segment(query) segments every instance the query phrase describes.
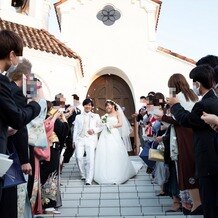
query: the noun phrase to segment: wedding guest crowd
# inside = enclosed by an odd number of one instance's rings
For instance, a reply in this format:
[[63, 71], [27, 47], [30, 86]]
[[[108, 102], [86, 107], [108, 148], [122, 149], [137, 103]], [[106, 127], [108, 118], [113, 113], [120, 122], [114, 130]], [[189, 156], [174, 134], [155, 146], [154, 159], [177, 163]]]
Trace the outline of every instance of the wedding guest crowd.
[[[194, 87], [190, 87], [182, 72], [173, 74], [168, 80], [169, 96], [164, 96], [161, 91], [155, 92], [151, 91], [140, 97], [141, 109], [134, 115], [138, 125], [138, 135], [142, 150], [139, 155], [147, 166], [146, 174], [151, 174], [152, 180], [151, 182], [160, 186], [160, 191], [157, 196], [170, 196], [172, 200], [172, 207], [166, 211], [172, 213], [180, 211], [187, 215], [199, 215], [203, 214], [205, 218], [218, 218], [218, 212], [218, 96], [218, 56], [209, 55], [199, 59], [189, 75]], [[58, 209], [62, 204], [60, 190], [60, 176], [62, 169], [70, 160], [75, 150], [73, 141], [74, 129], [74, 122], [77, 115], [81, 114], [79, 107], [79, 95], [72, 94], [72, 104], [66, 105], [66, 99], [62, 93], [56, 95], [54, 101], [49, 101], [44, 97], [42, 82], [31, 73], [32, 65], [29, 60], [23, 57], [23, 43], [21, 38], [12, 31], [2, 30], [0, 34], [0, 129], [1, 133], [0, 140], [0, 153], [9, 155], [17, 164], [15, 168], [9, 168], [16, 171], [20, 178], [16, 178], [12, 184], [7, 183], [6, 176], [0, 177], [0, 213], [3, 218], [30, 217], [36, 214], [49, 213], [56, 214], [60, 213]], [[155, 149], [161, 154], [159, 158], [151, 157], [151, 149]], [[111, 100], [110, 104], [115, 107], [115, 103]]]
[[[36, 214], [49, 213], [59, 213], [57, 208], [62, 206], [60, 191], [60, 157], [62, 150], [66, 144], [72, 145], [72, 140], [70, 128], [75, 117], [75, 113], [79, 113], [75, 101], [72, 105], [65, 105], [66, 100], [63, 95], [56, 98], [53, 103], [44, 98], [42, 83], [31, 73], [32, 65], [28, 59], [22, 57], [23, 49], [23, 43], [21, 38], [15, 32], [4, 30], [0, 32], [0, 124], [1, 133], [0, 142], [0, 153], [6, 154], [13, 157], [15, 153], [17, 158], [12, 160], [17, 163], [19, 168], [13, 169], [20, 173], [19, 178], [15, 179], [14, 184], [7, 184], [6, 177], [0, 177], [0, 212], [2, 217], [6, 218], [27, 217], [31, 217]], [[77, 95], [74, 94], [74, 100], [79, 100]], [[71, 151], [69, 159], [72, 155], [74, 151]], [[39, 138], [36, 141], [35, 134]], [[2, 72], [6, 72], [5, 76]], [[35, 143], [31, 142], [35, 140]]]
[[[0, 144], [0, 153], [5, 154], [9, 152], [7, 145], [8, 131], [9, 127], [13, 128], [13, 131], [10, 130], [10, 134], [14, 135], [17, 131], [15, 130], [21, 130], [18, 134], [22, 134], [24, 130], [26, 124], [32, 120], [38, 115], [40, 111], [40, 107], [37, 102], [32, 100], [27, 104], [22, 100], [15, 102], [13, 95], [20, 95], [19, 87], [14, 84], [14, 89], [18, 89], [12, 93], [12, 86], [7, 76], [2, 74], [5, 70], [9, 73], [14, 70], [19, 62], [23, 52], [23, 44], [21, 39], [18, 35], [13, 32], [5, 30], [1, 30], [0, 33], [0, 91], [0, 127], [1, 131]], [[17, 217], [17, 190], [16, 186], [4, 188], [4, 181], [1, 177], [0, 182], [0, 208], [1, 216], [6, 218], [9, 217]]]
[[[170, 95], [165, 97], [166, 101], [163, 109], [159, 103], [159, 110], [154, 106], [156, 101], [153, 96], [149, 95], [147, 97], [148, 102], [143, 105], [143, 113], [139, 110], [138, 121], [143, 132], [139, 134], [139, 138], [142, 134], [142, 140], [141, 144], [142, 148], [140, 155], [147, 165], [147, 173], [151, 174], [153, 179], [153, 183], [160, 185], [160, 193], [156, 196], [171, 196], [173, 201], [172, 208], [166, 212], [176, 212], [181, 211], [186, 215], [204, 215], [205, 218], [213, 218], [218, 217], [218, 144], [217, 136], [218, 112], [217, 84], [218, 72], [218, 57], [213, 55], [209, 55], [200, 59], [196, 64], [197, 66], [191, 70], [189, 76], [193, 83], [193, 89], [190, 88], [188, 83], [182, 74], [173, 74], [168, 81], [168, 86], [170, 91]], [[149, 149], [155, 148], [161, 152], [163, 158], [160, 160], [152, 160], [151, 154], [149, 158]], [[158, 131], [163, 130], [158, 136], [157, 132], [157, 121], [161, 123], [160, 127]], [[151, 125], [153, 130], [148, 131]]]

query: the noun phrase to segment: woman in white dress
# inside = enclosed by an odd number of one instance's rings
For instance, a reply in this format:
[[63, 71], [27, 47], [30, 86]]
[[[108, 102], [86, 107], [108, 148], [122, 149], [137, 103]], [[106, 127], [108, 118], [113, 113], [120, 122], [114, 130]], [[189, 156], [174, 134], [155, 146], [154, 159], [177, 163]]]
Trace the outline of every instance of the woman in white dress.
[[128, 155], [126, 148], [121, 137], [120, 131], [127, 131], [128, 126], [122, 126], [123, 122], [121, 121], [126, 118], [121, 108], [115, 102], [111, 100], [107, 100], [105, 104], [107, 113], [102, 118], [103, 129], [100, 135], [96, 150], [95, 164], [94, 179], [98, 184], [120, 184], [125, 182], [136, 175], [138, 171], [142, 166], [142, 162], [131, 162]]

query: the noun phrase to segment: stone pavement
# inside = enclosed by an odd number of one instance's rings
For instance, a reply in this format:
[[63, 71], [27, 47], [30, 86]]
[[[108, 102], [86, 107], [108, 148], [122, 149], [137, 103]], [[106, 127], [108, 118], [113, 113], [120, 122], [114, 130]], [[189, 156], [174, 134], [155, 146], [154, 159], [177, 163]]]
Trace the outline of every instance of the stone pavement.
[[[116, 218], [120, 217], [127, 218], [139, 218], [143, 217], [150, 218], [186, 218], [181, 212], [175, 213], [164, 213], [170, 206], [172, 202], [171, 198], [167, 197], [157, 197], [156, 195], [159, 190], [159, 186], [151, 184], [151, 176], [146, 174], [146, 168], [145, 164], [139, 172], [137, 176], [131, 179], [124, 184], [120, 185], [100, 185], [94, 184], [90, 186], [86, 186], [83, 181], [80, 180], [78, 169], [74, 158], [72, 158], [71, 162], [64, 167], [61, 180], [62, 188], [62, 200], [63, 206], [58, 210], [62, 213], [58, 215], [47, 215], [35, 216], [42, 218], [46, 217], [65, 218], [75, 217], [92, 218], [98, 217], [109, 218]], [[131, 159], [135, 161], [142, 161], [138, 156], [130, 156]], [[186, 216], [189, 218], [201, 218], [204, 216]]]

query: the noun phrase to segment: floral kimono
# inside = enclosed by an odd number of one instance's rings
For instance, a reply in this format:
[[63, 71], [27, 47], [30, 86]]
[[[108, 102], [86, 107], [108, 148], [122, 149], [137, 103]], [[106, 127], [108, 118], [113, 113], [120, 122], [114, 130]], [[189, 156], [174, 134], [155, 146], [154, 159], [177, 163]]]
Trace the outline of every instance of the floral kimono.
[[50, 161], [50, 146], [51, 144], [49, 140], [50, 137], [53, 132], [54, 126], [54, 121], [51, 119], [49, 118], [44, 121], [48, 143], [48, 147], [44, 149], [37, 147], [34, 148], [35, 160], [35, 168], [34, 181], [31, 199], [30, 200], [33, 214], [42, 214], [43, 212], [42, 203], [43, 205], [42, 198], [41, 188], [40, 173], [40, 161], [43, 160]]

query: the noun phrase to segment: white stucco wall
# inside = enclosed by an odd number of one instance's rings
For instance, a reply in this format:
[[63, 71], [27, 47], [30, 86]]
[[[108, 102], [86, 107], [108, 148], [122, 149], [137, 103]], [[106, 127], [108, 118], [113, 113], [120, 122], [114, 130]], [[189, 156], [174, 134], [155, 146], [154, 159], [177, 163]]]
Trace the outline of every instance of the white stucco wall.
[[48, 28], [48, 23], [49, 15], [51, 7], [49, 0], [30, 0], [29, 7], [28, 16], [20, 13], [17, 13], [14, 7], [11, 6], [11, 0], [0, 0], [0, 13], [1, 19], [9, 21], [28, 26], [41, 29], [42, 28], [47, 30]]
[[54, 96], [59, 93], [63, 93], [66, 98], [67, 103], [72, 103], [72, 99], [71, 95], [78, 92], [78, 81], [82, 76], [79, 68], [78, 67], [78, 60], [71, 58], [64, 57], [32, 49], [25, 48], [23, 56], [29, 60], [33, 65], [32, 69], [32, 73], [43, 82], [43, 89], [45, 93], [47, 100], [54, 100]]
[[[80, 88], [82, 93], [86, 93], [90, 85], [95, 78], [100, 69], [107, 67], [113, 67], [121, 69], [114, 73], [120, 76], [129, 84], [136, 102], [141, 95], [146, 95], [150, 91], [160, 91], [167, 95], [168, 91], [167, 82], [169, 77], [174, 73], [181, 73], [185, 75], [187, 79], [190, 71], [194, 66], [191, 64], [166, 54], [156, 51], [157, 45], [155, 41], [155, 22], [154, 15], [157, 4], [148, 0], [96, 0], [85, 0], [77, 1], [69, 0], [60, 6], [61, 16], [62, 39], [80, 55], [83, 61], [85, 78], [84, 78]], [[121, 18], [115, 22], [113, 26], [106, 26], [96, 18], [97, 13], [108, 4], [113, 5], [121, 14]]]
[[[63, 93], [67, 100], [67, 103], [72, 103], [72, 94], [77, 93], [80, 91], [78, 87], [79, 81], [82, 77], [79, 61], [72, 58], [65, 57], [54, 54], [49, 53], [25, 47], [24, 50], [23, 56], [29, 60], [33, 64], [32, 72], [42, 81], [46, 98], [49, 100], [54, 100], [55, 95], [59, 93]], [[0, 0], [0, 15], [1, 19], [28, 26], [41, 29], [41, 28], [46, 29], [48, 28], [48, 21], [51, 5], [49, 0], [30, 0], [29, 8], [29, 12], [28, 16], [23, 14], [17, 13], [14, 7], [11, 6], [11, 1], [7, 0]]]

